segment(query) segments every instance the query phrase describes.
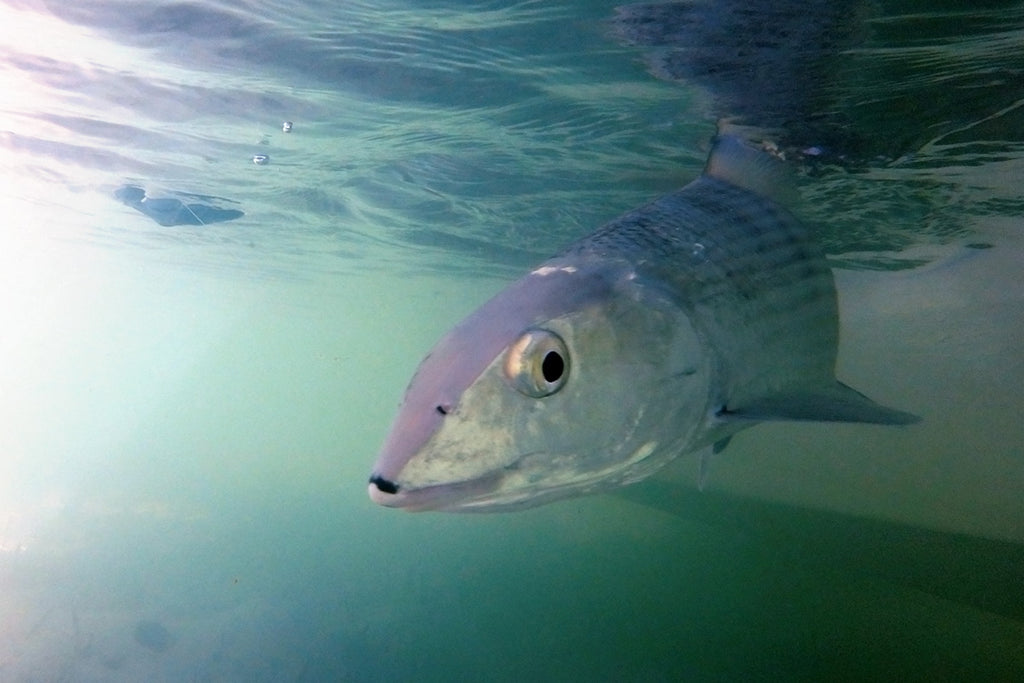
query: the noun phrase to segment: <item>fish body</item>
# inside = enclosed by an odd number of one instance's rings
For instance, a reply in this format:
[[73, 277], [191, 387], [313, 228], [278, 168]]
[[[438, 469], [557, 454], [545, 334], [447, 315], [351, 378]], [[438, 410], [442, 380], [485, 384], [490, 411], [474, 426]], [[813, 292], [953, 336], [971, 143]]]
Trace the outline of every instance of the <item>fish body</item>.
[[834, 379], [838, 339], [838, 318], [833, 275], [807, 228], [771, 196], [785, 190], [776, 161], [734, 139], [719, 138], [702, 175], [682, 189], [629, 212], [572, 245], [496, 295], [445, 335], [421, 364], [411, 383], [370, 478], [369, 497], [383, 505], [414, 510], [502, 510], [610, 489], [644, 479], [681, 454], [722, 446], [738, 431], [768, 418], [907, 424], [917, 418], [876, 404]]

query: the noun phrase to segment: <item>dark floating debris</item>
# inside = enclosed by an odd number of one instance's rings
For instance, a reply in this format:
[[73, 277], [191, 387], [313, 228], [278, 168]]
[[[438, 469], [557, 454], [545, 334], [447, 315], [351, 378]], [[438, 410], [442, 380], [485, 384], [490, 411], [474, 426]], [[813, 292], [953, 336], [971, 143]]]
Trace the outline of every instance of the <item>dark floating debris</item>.
[[183, 198], [200, 200], [199, 202], [187, 203], [175, 198], [156, 198], [148, 197], [144, 189], [138, 186], [126, 185], [115, 191], [114, 196], [123, 203], [141, 212], [152, 219], [160, 225], [167, 227], [185, 225], [202, 225], [233, 220], [244, 215], [242, 210], [220, 208], [206, 202], [227, 201], [216, 197], [201, 195], [183, 194]]

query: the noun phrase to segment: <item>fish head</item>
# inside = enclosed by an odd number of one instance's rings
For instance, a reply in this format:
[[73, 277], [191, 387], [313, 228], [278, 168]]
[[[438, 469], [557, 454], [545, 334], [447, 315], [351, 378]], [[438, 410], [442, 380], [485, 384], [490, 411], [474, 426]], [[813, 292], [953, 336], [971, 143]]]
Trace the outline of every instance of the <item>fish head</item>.
[[681, 451], [707, 411], [711, 366], [701, 340], [685, 312], [656, 286], [643, 282], [627, 264], [571, 264], [551, 261], [507, 288], [451, 330], [424, 359], [411, 382], [370, 478], [369, 495], [378, 504], [412, 510], [487, 511], [529, 506], [626, 484], [647, 476]]

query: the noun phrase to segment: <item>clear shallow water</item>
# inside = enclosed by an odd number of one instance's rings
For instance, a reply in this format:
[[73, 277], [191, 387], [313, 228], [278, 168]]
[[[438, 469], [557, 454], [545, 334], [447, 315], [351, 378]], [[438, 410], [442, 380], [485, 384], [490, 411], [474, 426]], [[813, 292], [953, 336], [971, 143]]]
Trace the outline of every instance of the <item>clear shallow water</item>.
[[[8, 218], [2, 260], [0, 495], [0, 678], [15, 680], [242, 680], [908, 678], [1019, 676], [1024, 667], [1021, 380], [1021, 179], [1024, 175], [1019, 6], [995, 2], [968, 14], [891, 3], [867, 23], [869, 34], [829, 84], [871, 153], [841, 166], [835, 158], [799, 163], [804, 204], [836, 264], [844, 320], [839, 377], [881, 401], [922, 414], [926, 422], [908, 430], [765, 424], [738, 436], [714, 466], [708, 491], [694, 495], [695, 463], [625, 492], [501, 516], [406, 515], [373, 507], [364, 494], [367, 473], [410, 372], [438, 335], [521, 270], [604, 221], [698, 174], [715, 122], [702, 89], [651, 77], [648, 49], [613, 39], [614, 4], [280, 4], [268, 3], [97, 3], [68, 7], [17, 2], [0, 8], [2, 205]], [[216, 225], [163, 228], [113, 197], [124, 184], [141, 186], [153, 197], [211, 196], [246, 216]]]

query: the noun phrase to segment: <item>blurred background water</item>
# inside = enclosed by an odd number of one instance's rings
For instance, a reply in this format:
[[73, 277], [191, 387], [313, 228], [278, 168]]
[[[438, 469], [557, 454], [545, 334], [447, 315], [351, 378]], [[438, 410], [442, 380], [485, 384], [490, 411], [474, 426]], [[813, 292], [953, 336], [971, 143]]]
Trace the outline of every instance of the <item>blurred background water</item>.
[[[405, 384], [423, 354], [446, 329], [525, 268], [626, 210], [682, 185], [699, 173], [719, 115], [743, 94], [706, 70], [669, 15], [652, 22], [650, 8], [617, 9], [615, 2], [289, 2], [254, 0], [49, 2], [6, 0], [0, 7], [0, 206], [5, 217], [0, 272], [0, 681], [168, 680], [451, 680], [1006, 679], [1024, 677], [1024, 355], [1024, 282], [1024, 7], [1018, 2], [849, 4], [850, 29], [821, 43], [828, 69], [760, 72], [764, 101], [804, 105], [771, 113], [803, 136], [783, 142], [800, 175], [803, 208], [837, 268], [843, 325], [839, 377], [884, 403], [923, 415], [923, 424], [902, 430], [843, 425], [763, 425], [739, 435], [715, 463], [708, 489], [698, 495], [694, 461], [618, 495], [578, 499], [506, 516], [407, 515], [373, 507], [365, 495], [366, 477]], [[232, 220], [166, 227], [118, 198], [125, 187], [143, 190], [154, 207], [200, 206], [245, 214]]]

